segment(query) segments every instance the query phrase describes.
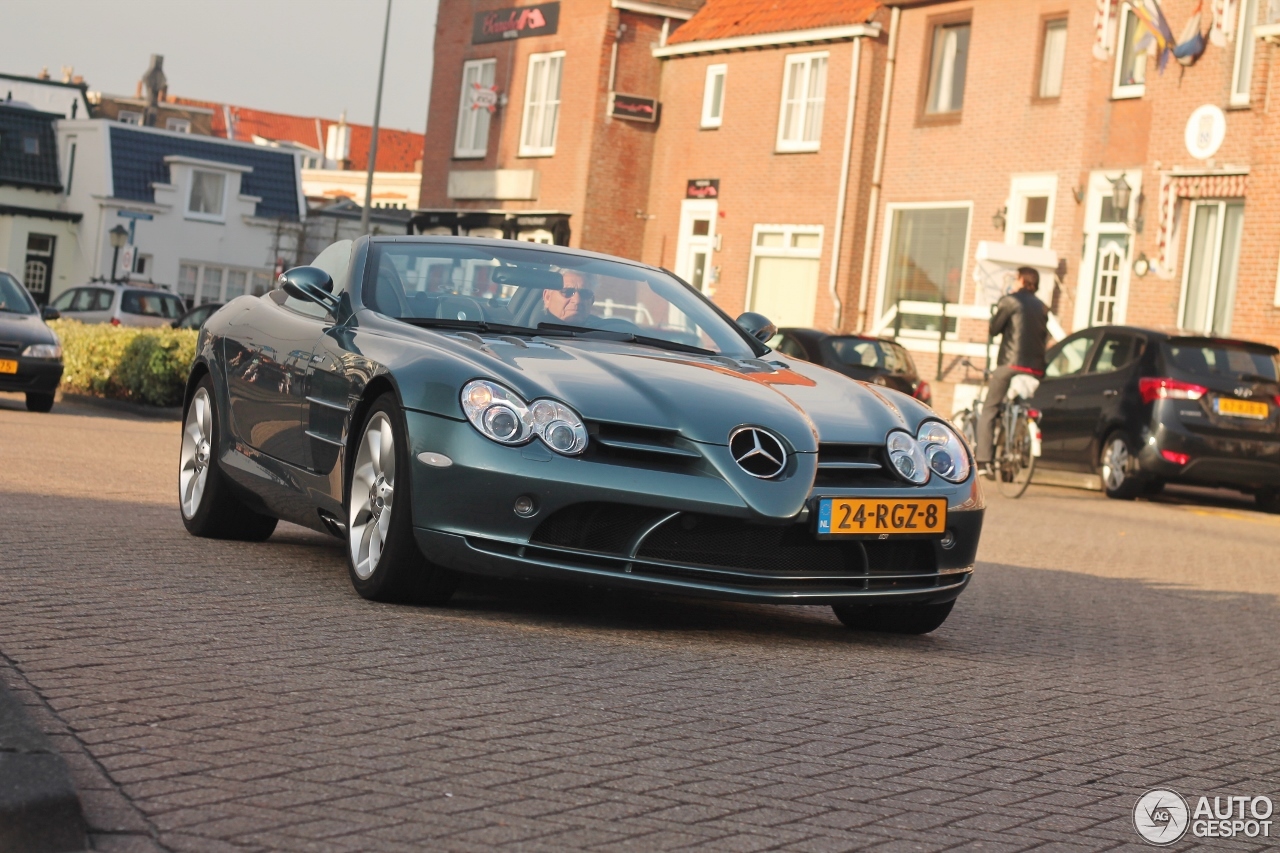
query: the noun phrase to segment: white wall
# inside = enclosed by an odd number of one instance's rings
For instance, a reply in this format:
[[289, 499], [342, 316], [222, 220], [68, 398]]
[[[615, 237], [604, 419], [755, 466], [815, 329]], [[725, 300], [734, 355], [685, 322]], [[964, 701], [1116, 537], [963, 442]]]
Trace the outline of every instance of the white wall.
[[79, 101], [75, 116], [80, 120], [88, 116], [87, 105], [79, 88], [49, 82], [18, 80], [0, 77], [0, 100], [5, 100], [12, 94], [12, 100], [24, 102], [43, 112], [58, 114], [68, 118], [72, 116], [72, 104]]

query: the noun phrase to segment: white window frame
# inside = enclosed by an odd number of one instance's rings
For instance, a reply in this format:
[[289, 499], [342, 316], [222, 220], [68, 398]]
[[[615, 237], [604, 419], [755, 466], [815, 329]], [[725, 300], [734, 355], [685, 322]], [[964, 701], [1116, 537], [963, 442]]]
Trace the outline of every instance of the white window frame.
[[[725, 92], [727, 81], [727, 64], [713, 64], [706, 68], [700, 126], [702, 128], [719, 128], [722, 124], [724, 108]], [[718, 79], [720, 86], [718, 112], [713, 113], [715, 92], [715, 85]]]
[[[972, 57], [972, 39], [973, 29], [971, 20], [953, 20], [940, 22], [930, 28], [929, 39], [929, 61], [926, 81], [924, 115], [932, 117], [952, 117], [961, 115], [968, 81], [968, 59]], [[969, 52], [965, 59], [965, 85], [960, 88], [960, 106], [952, 105], [948, 94], [948, 110], [931, 109], [936, 95], [940, 95], [941, 84], [944, 78], [948, 78], [953, 84], [956, 70], [953, 62], [949, 74], [940, 64], [935, 66], [939, 59], [934, 52], [937, 45], [937, 34], [942, 31], [966, 26], [969, 30]], [[935, 70], [939, 76], [935, 79]]]
[[[781, 93], [776, 148], [777, 152], [817, 152], [820, 147], [825, 99], [826, 74], [829, 57], [828, 50], [786, 55]], [[788, 89], [794, 73], [802, 73], [797, 90], [800, 94], [798, 102], [799, 108], [795, 122], [798, 139], [787, 136], [794, 129], [787, 126]], [[822, 63], [822, 88], [811, 102], [808, 95], [810, 76], [818, 62]], [[803, 138], [804, 129], [810, 122], [810, 110], [816, 110], [817, 138], [809, 140]]]
[[[204, 304], [203, 299], [213, 302], [226, 303], [226, 289], [233, 272], [245, 275], [245, 294], [254, 294], [255, 284], [260, 281], [259, 276], [266, 280], [266, 291], [271, 289], [270, 283], [273, 277], [271, 272], [263, 269], [228, 266], [224, 264], [181, 259], [179, 265], [179, 283], [182, 268], [190, 268], [195, 270], [195, 283], [194, 292], [190, 295], [182, 293], [175, 284], [174, 293], [185, 301], [190, 300], [189, 309]], [[205, 293], [205, 279], [206, 269], [220, 270], [221, 278], [215, 293]]]
[[[551, 52], [531, 54], [528, 61], [525, 83], [525, 95], [520, 136], [519, 157], [554, 156], [559, 124], [559, 110], [562, 100], [562, 91], [565, 50]], [[535, 92], [532, 85], [535, 64], [546, 63], [549, 68], [552, 60], [559, 58], [555, 87], [557, 94], [554, 101], [549, 97], [551, 74], [542, 75], [540, 91]], [[531, 129], [536, 131], [531, 138], [542, 137], [549, 106], [555, 106], [555, 126], [549, 147], [526, 144], [525, 140], [531, 137]]]
[[[1135, 22], [1138, 19], [1130, 3], [1126, 2], [1121, 4], [1119, 11], [1118, 32], [1114, 59], [1112, 99], [1117, 100], [1123, 99], [1140, 98], [1145, 95], [1145, 76], [1143, 83], [1139, 83], [1122, 85], [1120, 81], [1124, 61], [1126, 41], [1129, 37], [1129, 24], [1131, 16]], [[1148, 72], [1150, 64], [1149, 57], [1143, 61], [1148, 65]]]
[[[1065, 83], [1066, 59], [1066, 47], [1065, 40], [1069, 35], [1069, 17], [1053, 17], [1046, 19], [1043, 23], [1041, 36], [1042, 40], [1039, 74], [1037, 82], [1037, 97], [1044, 100], [1060, 99]], [[1064, 40], [1063, 49], [1057, 58], [1058, 62], [1057, 67], [1054, 71], [1058, 79], [1058, 89], [1056, 93], [1050, 94], [1045, 94], [1045, 85], [1048, 76], [1046, 72], [1049, 68], [1049, 38], [1050, 30], [1061, 29]]]
[[[822, 253], [825, 243], [825, 226], [818, 224], [755, 224], [752, 231], [747, 286], [744, 301], [744, 311], [750, 311], [753, 303], [756, 280], [756, 261], [758, 257], [769, 257], [811, 259], [816, 259], [821, 263]], [[795, 248], [791, 245], [795, 234], [816, 234], [818, 238], [818, 247], [814, 249]], [[779, 247], [758, 246], [759, 236], [762, 233], [783, 233], [783, 246]], [[821, 297], [821, 282], [819, 281], [817, 297]]]
[[191, 123], [189, 119], [172, 117], [166, 119], [165, 125], [165, 129], [172, 132], [191, 133]]
[[[881, 325], [889, 306], [886, 304], [889, 252], [893, 239], [894, 213], [901, 210], [921, 210], [964, 209], [967, 214], [967, 223], [964, 241], [964, 260], [961, 268], [960, 287], [956, 302], [947, 304], [965, 304], [971, 241], [974, 221], [974, 201], [961, 201], [915, 202], [885, 204], [884, 225], [880, 246], [876, 304], [877, 326]], [[917, 338], [937, 341], [940, 333], [921, 329], [905, 329], [900, 329], [899, 338]], [[957, 332], [945, 332], [948, 318], [942, 317], [939, 324], [945, 335], [945, 340], [958, 340], [959, 324], [957, 317]]]
[[[486, 66], [493, 67], [496, 80], [496, 57], [465, 61], [463, 67], [458, 116], [455, 132], [454, 158], [483, 158], [487, 156], [489, 137], [490, 116], [487, 110], [472, 108], [472, 100], [470, 96], [471, 82], [480, 82], [484, 79]], [[483, 137], [483, 147], [466, 147], [465, 143], [475, 138], [477, 125], [482, 119], [486, 125]], [[469, 78], [469, 73], [474, 69], [474, 79]]]
[[138, 126], [143, 125], [143, 113], [133, 110], [122, 110], [117, 111], [117, 121], [123, 123]]
[[[1230, 205], [1245, 206], [1245, 199], [1241, 197], [1214, 197], [1193, 200], [1188, 209], [1182, 280], [1177, 317], [1179, 328], [1201, 333], [1209, 336], [1230, 334], [1230, 330], [1214, 331], [1214, 309], [1216, 304], [1223, 256], [1226, 208]], [[1186, 315], [1190, 279], [1193, 272], [1191, 263], [1194, 245], [1196, 215], [1198, 207], [1217, 207], [1218, 216], [1212, 239], [1212, 256], [1208, 300], [1208, 323], [1197, 326], [1191, 326]], [[1236, 281], [1236, 299], [1239, 297], [1240, 264], [1245, 249], [1242, 238], [1236, 249], [1235, 267]], [[1243, 34], [1238, 31], [1237, 39]]]
[[[1045, 234], [1044, 248], [1051, 249], [1053, 240], [1053, 227], [1058, 177], [1055, 173], [1036, 173], [1034, 174], [1016, 174], [1012, 176], [1009, 197], [1006, 203], [1008, 208], [1005, 242], [1009, 245], [1022, 245], [1021, 236], [1026, 232], [1043, 230]], [[1031, 197], [1047, 197], [1046, 221], [1042, 223], [1029, 224], [1024, 221], [1025, 211], [1025, 200]]]
[[[186, 195], [185, 218], [195, 220], [220, 223], [225, 223], [228, 204], [228, 193], [231, 182], [228, 173], [216, 170], [192, 168], [189, 172], [189, 177]], [[219, 175], [222, 179], [222, 201], [219, 213], [215, 214], [191, 210], [191, 203], [195, 185], [195, 177], [197, 173], [205, 173]]]
[[1236, 42], [1231, 83], [1230, 105], [1234, 107], [1248, 107], [1250, 103], [1250, 93], [1252, 82], [1252, 68], [1257, 46], [1254, 40], [1254, 31], [1258, 18], [1258, 0], [1240, 0], [1235, 38]]

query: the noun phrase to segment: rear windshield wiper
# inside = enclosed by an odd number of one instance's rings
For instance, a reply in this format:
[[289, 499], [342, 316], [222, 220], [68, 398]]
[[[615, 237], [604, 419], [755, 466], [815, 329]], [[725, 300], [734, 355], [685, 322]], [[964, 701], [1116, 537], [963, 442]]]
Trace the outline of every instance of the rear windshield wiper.
[[[470, 320], [460, 320], [445, 318], [432, 318], [400, 317], [399, 320], [414, 326], [424, 328], [443, 328], [501, 334], [532, 336], [543, 334], [541, 330], [522, 326]], [[570, 337], [570, 333], [556, 336]]]
[[641, 344], [674, 351], [702, 355], [718, 355], [714, 351], [699, 347], [656, 337], [640, 335], [624, 331], [542, 322], [537, 327], [539, 331], [545, 330], [559, 332], [567, 332], [580, 337], [593, 336], [615, 341]]
[[1277, 384], [1277, 379], [1256, 374], [1248, 373], [1239, 374], [1239, 380], [1244, 381], [1259, 382], [1269, 384]]

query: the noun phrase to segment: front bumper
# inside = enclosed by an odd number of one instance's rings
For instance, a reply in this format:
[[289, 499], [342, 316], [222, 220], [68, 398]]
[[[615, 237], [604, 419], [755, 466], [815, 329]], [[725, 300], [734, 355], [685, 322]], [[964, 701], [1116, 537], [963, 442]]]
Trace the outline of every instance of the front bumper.
[[[644, 589], [741, 601], [818, 604], [857, 600], [862, 602], [939, 603], [955, 599], [967, 585], [975, 559], [983, 518], [983, 501], [975, 480], [958, 486], [877, 488], [873, 491], [830, 488], [815, 490], [801, 513], [788, 518], [761, 516], [725, 481], [699, 465], [620, 464], [561, 457], [536, 444], [514, 448], [498, 446], [477, 434], [468, 424], [407, 411], [413, 463], [414, 525], [419, 548], [434, 562], [456, 571], [497, 577], [560, 580], [629, 589]], [[814, 536], [817, 498], [850, 496], [920, 498], [927, 495], [948, 500], [948, 547], [940, 538], [820, 541]], [[533, 499], [538, 511], [529, 519], [516, 515], [512, 505], [522, 495]], [[443, 468], [423, 464], [416, 456], [425, 451], [446, 455], [453, 463]]]
[[0, 391], [15, 392], [54, 393], [59, 386], [64, 368], [62, 360], [38, 359], [18, 357], [18, 372], [13, 374], [0, 373]]

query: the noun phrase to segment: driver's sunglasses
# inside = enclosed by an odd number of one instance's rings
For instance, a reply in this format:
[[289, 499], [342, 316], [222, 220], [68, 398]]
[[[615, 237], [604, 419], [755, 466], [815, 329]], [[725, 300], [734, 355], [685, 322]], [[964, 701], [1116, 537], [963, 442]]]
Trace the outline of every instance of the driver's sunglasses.
[[580, 288], [562, 288], [559, 292], [562, 298], [567, 301], [577, 296], [582, 303], [594, 302], [595, 296], [594, 292], [590, 289], [578, 287]]

